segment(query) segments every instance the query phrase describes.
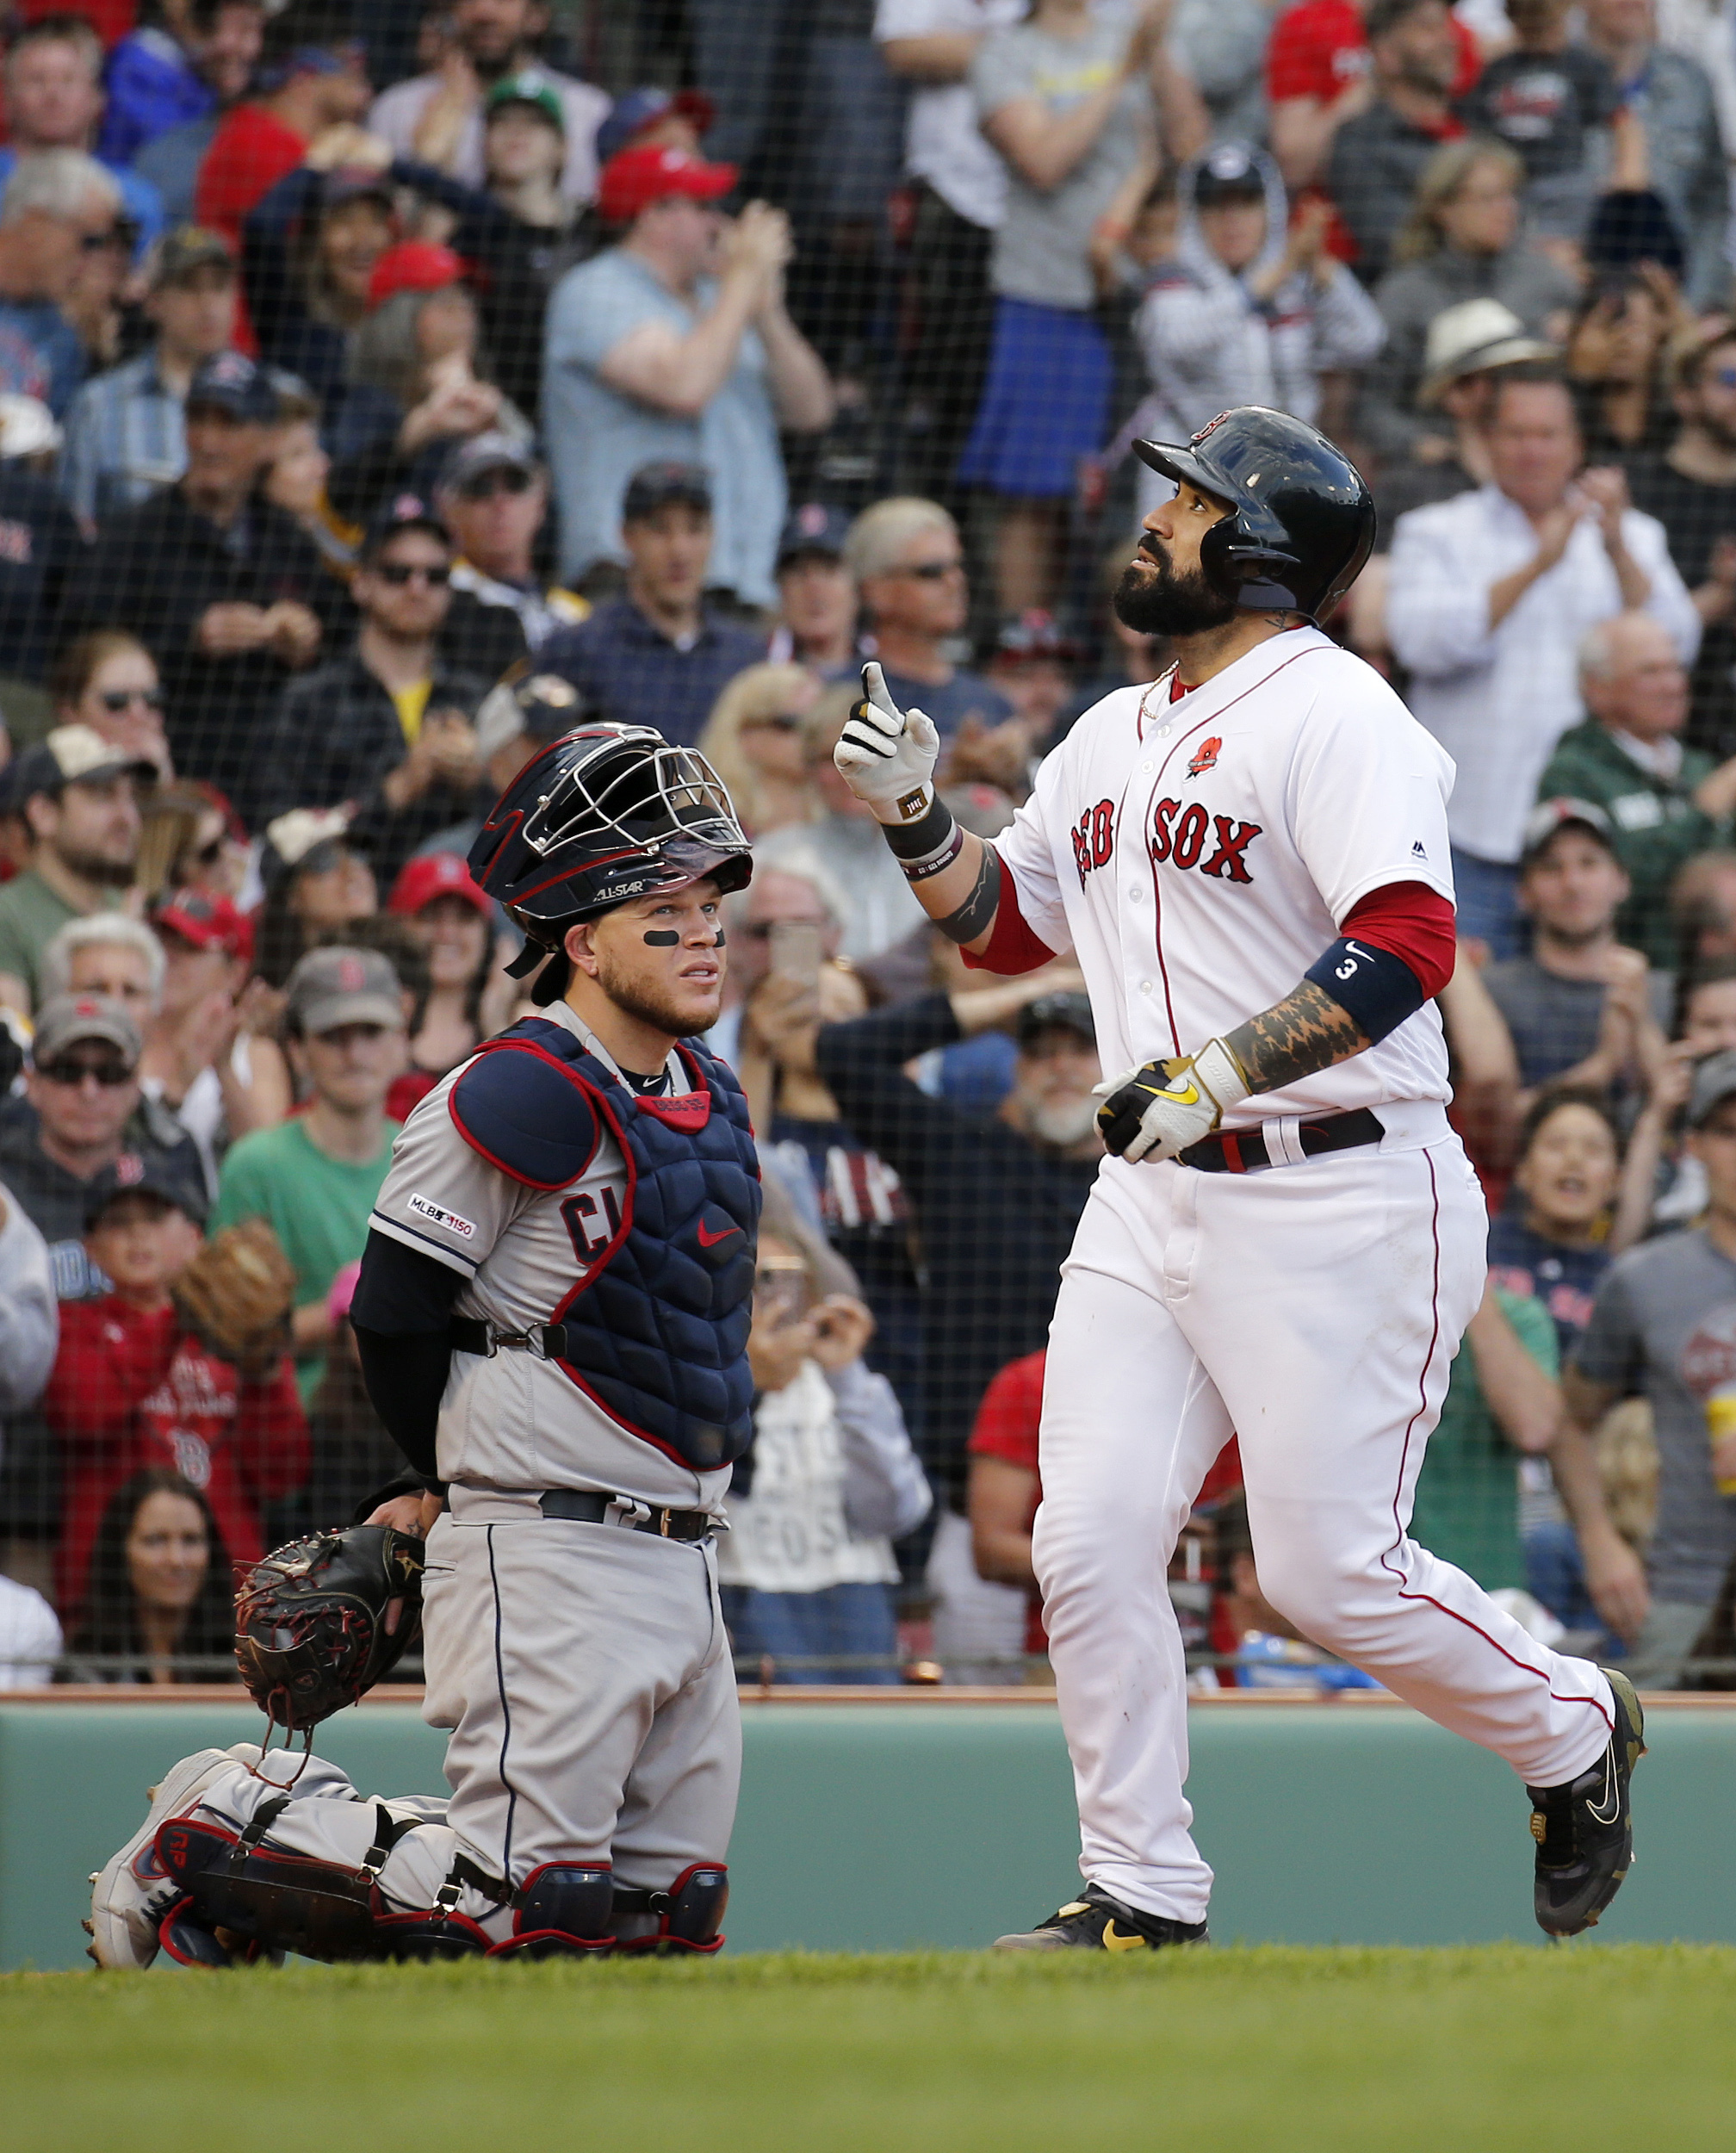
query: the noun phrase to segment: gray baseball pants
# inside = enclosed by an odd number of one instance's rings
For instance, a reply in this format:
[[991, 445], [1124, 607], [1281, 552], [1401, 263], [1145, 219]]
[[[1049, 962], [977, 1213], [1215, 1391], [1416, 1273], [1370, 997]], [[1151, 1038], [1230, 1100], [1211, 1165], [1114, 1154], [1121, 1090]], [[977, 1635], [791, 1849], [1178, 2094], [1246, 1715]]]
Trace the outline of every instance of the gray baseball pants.
[[453, 1792], [446, 1819], [461, 1846], [486, 1872], [518, 1883], [544, 1862], [612, 1863], [617, 1884], [662, 1889], [693, 1864], [722, 1862], [727, 1852], [739, 1789], [741, 1738], [736, 1690], [710, 1543], [682, 1543], [613, 1526], [543, 1518], [534, 1497], [456, 1488], [429, 1538], [423, 1590], [427, 1722], [451, 1730], [444, 1770]]

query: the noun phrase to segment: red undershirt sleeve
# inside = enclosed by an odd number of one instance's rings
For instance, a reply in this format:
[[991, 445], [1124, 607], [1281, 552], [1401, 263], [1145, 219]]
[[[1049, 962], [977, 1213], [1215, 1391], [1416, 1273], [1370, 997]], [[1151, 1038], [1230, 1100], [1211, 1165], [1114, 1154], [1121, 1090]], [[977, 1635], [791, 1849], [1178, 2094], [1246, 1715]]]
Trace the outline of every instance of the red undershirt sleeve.
[[1449, 900], [1421, 882], [1408, 881], [1384, 885], [1360, 900], [1340, 925], [1340, 937], [1359, 940], [1399, 958], [1417, 977], [1426, 1000], [1438, 995], [1451, 978], [1456, 958], [1455, 911]]
[[997, 859], [1000, 883], [997, 909], [989, 945], [979, 956], [966, 948], [960, 949], [965, 966], [1008, 976], [1028, 972], [1053, 961], [1057, 953], [1042, 942], [1026, 923], [1020, 909], [1014, 878], [1005, 861]]

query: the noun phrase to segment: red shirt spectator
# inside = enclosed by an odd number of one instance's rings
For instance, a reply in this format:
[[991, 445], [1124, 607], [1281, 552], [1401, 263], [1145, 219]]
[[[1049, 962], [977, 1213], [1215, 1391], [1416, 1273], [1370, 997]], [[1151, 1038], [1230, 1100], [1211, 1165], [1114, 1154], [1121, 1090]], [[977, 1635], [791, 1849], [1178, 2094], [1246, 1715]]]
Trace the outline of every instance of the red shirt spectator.
[[309, 1461], [307, 1427], [288, 1357], [262, 1382], [245, 1381], [184, 1330], [172, 1306], [146, 1312], [112, 1295], [94, 1301], [62, 1303], [60, 1348], [42, 1406], [59, 1443], [65, 1475], [57, 1584], [61, 1610], [75, 1607], [83, 1593], [92, 1542], [109, 1498], [133, 1474], [152, 1465], [171, 1467], [205, 1492], [232, 1557], [252, 1561], [266, 1553], [259, 1505], [288, 1492], [306, 1480]]
[[[1271, 103], [1307, 96], [1328, 104], [1369, 71], [1370, 61], [1361, 9], [1351, 0], [1302, 0], [1281, 16], [1274, 28], [1267, 55], [1267, 95]], [[1451, 92], [1455, 98], [1463, 95], [1475, 84], [1481, 71], [1481, 58], [1473, 34], [1455, 15], [1453, 26], [1462, 60]]]
[[[235, 108], [221, 121], [199, 171], [195, 197], [195, 217], [202, 227], [216, 231], [226, 239], [238, 259], [242, 251], [243, 223], [248, 214], [277, 182], [303, 164], [307, 140], [263, 105], [245, 104]], [[257, 355], [257, 343], [248, 315], [245, 295], [238, 291], [234, 345], [251, 356]]]
[[[1330, 153], [1334, 128], [1318, 133], [1312, 121], [1305, 119], [1305, 138], [1314, 147], [1304, 151], [1304, 135], [1293, 135], [1280, 105], [1323, 115], [1340, 97], [1368, 78], [1372, 67], [1362, 8], [1353, 0], [1302, 0], [1279, 16], [1267, 50], [1266, 84], [1268, 105], [1274, 109], [1272, 141], [1295, 207], [1305, 196], [1324, 199], [1318, 186]], [[1481, 71], [1481, 55], [1471, 31], [1454, 15], [1451, 23], [1461, 60], [1451, 94], [1456, 98], [1469, 91]], [[1327, 242], [1332, 255], [1348, 262], [1356, 259], [1356, 244], [1342, 219], [1336, 216]], [[1360, 102], [1338, 116], [1347, 119], [1363, 108]]]
[[[967, 1449], [972, 1457], [993, 1457], [1030, 1475], [1030, 1490], [1023, 1529], [1028, 1534], [1041, 1499], [1038, 1460], [1038, 1438], [1046, 1352], [1039, 1351], [1009, 1362], [995, 1374], [983, 1395]], [[1242, 1484], [1239, 1449], [1233, 1436], [1209, 1470], [1195, 1500], [1198, 1505], [1212, 1505]], [[1038, 1593], [1030, 1593], [1025, 1650], [1029, 1654], [1045, 1654], [1048, 1644]]]
[[268, 1376], [251, 1381], [210, 1353], [183, 1325], [167, 1290], [170, 1280], [201, 1246], [197, 1199], [148, 1174], [131, 1182], [111, 1176], [94, 1188], [84, 1241], [91, 1260], [113, 1282], [113, 1291], [97, 1300], [61, 1303], [59, 1351], [41, 1404], [65, 1464], [62, 1531], [58, 1556], [58, 1588], [62, 1611], [76, 1608], [84, 1593], [92, 1545], [110, 1497], [135, 1474], [153, 1466], [171, 1469], [204, 1493], [232, 1557], [251, 1561], [265, 1553], [259, 1506], [303, 1483], [310, 1464], [307, 1433], [290, 1362], [282, 1356]]

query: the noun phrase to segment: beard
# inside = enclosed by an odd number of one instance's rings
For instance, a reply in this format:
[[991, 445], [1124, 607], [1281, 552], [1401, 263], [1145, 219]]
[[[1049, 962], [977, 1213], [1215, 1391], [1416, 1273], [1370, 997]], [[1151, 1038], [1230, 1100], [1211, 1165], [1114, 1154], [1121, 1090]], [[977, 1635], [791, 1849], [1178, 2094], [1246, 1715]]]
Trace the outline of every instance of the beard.
[[100, 886], [119, 889], [129, 889], [135, 878], [135, 862], [121, 862], [102, 854], [89, 852], [80, 848], [63, 846], [56, 848], [61, 862], [71, 873]]
[[1189, 636], [1228, 625], [1240, 609], [1234, 600], [1225, 599], [1198, 569], [1180, 576], [1164, 553], [1148, 535], [1120, 578], [1113, 598], [1113, 611], [1127, 628], [1149, 636]]
[[[679, 1039], [708, 1027], [716, 1014], [715, 1005], [709, 1014], [680, 1005], [672, 987], [636, 977], [610, 953], [597, 950], [598, 983], [617, 1008], [653, 1028]], [[721, 1001], [721, 978], [711, 992]]]
[[1090, 1094], [1045, 1101], [1028, 1108], [1026, 1116], [1027, 1132], [1040, 1142], [1058, 1150], [1069, 1150], [1083, 1141], [1094, 1127], [1099, 1103]]

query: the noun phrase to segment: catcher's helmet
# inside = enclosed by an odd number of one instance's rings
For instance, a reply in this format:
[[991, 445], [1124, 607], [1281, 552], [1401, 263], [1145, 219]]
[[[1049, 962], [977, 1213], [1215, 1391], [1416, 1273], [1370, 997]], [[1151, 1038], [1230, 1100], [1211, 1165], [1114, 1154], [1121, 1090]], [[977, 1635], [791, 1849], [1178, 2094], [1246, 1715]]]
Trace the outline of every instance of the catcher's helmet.
[[1232, 512], [1206, 532], [1201, 543], [1201, 568], [1212, 586], [1248, 610], [1293, 610], [1316, 618], [1325, 614], [1354, 581], [1372, 551], [1377, 522], [1372, 495], [1349, 459], [1318, 430], [1286, 413], [1245, 406], [1218, 415], [1184, 446], [1140, 440], [1132, 444], [1142, 461], [1160, 474], [1222, 501]]
[[[483, 890], [504, 906], [528, 938], [525, 950], [508, 970], [521, 977], [558, 947], [569, 927], [636, 898], [712, 878], [725, 892], [747, 885], [753, 869], [748, 843], [722, 783], [697, 749], [672, 747], [649, 727], [602, 723], [581, 726], [554, 741], [522, 770], [497, 801], [468, 856], [471, 873]], [[544, 1002], [565, 990], [564, 963], [540, 979], [533, 998]]]

